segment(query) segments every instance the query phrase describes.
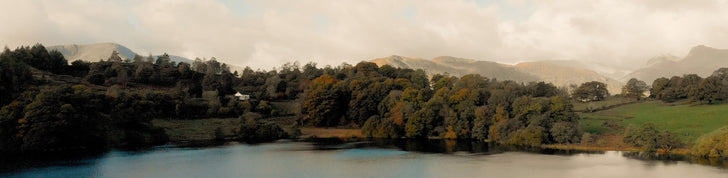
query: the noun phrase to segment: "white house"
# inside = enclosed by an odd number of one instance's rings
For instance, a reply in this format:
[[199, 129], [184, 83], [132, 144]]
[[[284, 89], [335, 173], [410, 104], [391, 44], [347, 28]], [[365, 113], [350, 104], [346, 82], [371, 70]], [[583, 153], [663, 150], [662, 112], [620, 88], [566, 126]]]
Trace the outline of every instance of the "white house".
[[239, 100], [243, 101], [248, 100], [250, 99], [250, 95], [246, 94], [242, 94], [239, 92], [238, 92], [235, 94], [233, 95], [239, 99]]

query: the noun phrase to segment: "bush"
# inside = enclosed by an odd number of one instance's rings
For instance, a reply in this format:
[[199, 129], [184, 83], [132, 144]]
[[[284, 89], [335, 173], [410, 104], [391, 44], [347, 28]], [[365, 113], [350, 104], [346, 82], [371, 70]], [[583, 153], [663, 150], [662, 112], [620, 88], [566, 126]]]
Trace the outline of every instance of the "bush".
[[381, 118], [377, 115], [370, 117], [364, 124], [362, 128], [362, 132], [366, 137], [373, 138], [371, 137], [378, 138], [395, 138], [399, 137], [399, 135], [393, 122], [393, 121], [387, 118]]
[[703, 157], [711, 157], [716, 158], [720, 157], [724, 158], [728, 158], [728, 127], [724, 127], [712, 132], [704, 135], [700, 137], [697, 143], [691, 151], [692, 155]]
[[221, 127], [217, 127], [214, 131], [213, 135], [214, 141], [218, 142], [222, 142], [226, 139], [225, 138], [224, 132], [223, 132]]
[[641, 128], [637, 129], [628, 129], [625, 133], [623, 141], [627, 144], [642, 147], [646, 151], [652, 152], [653, 151], [657, 151], [657, 149], [662, 149], [666, 152], [670, 152], [672, 149], [680, 147], [683, 145], [682, 143], [673, 133], [666, 131], [661, 132], [657, 130], [655, 125], [651, 123], [645, 123]]
[[288, 135], [278, 124], [274, 123], [261, 123], [252, 118], [241, 117], [242, 121], [239, 131], [237, 135], [239, 140], [249, 141], [254, 140], [272, 140], [284, 138], [288, 137]]
[[550, 131], [554, 141], [557, 143], [564, 144], [575, 143], [579, 143], [580, 137], [582, 134], [578, 124], [573, 123], [569, 122], [565, 122], [561, 121], [563, 122], [558, 122], [554, 124]]
[[95, 85], [101, 85], [105, 83], [105, 79], [104, 75], [100, 74], [95, 74], [88, 76], [86, 80], [88, 82]]
[[594, 139], [592, 135], [593, 134], [588, 133], [584, 133], [582, 136], [581, 140], [581, 144], [587, 146], [590, 144], [591, 144], [595, 141], [592, 140]]
[[511, 136], [507, 142], [508, 144], [515, 145], [519, 145], [535, 147], [540, 145], [543, 141], [543, 128], [537, 127], [527, 127], [529, 128], [522, 129], [517, 131]]

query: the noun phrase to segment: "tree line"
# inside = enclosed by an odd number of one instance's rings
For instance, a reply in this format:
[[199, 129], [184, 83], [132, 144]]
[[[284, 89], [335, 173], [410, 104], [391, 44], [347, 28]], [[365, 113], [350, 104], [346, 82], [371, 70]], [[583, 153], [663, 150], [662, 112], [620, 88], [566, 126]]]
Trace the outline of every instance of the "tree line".
[[[117, 52], [113, 52], [108, 59], [96, 62], [74, 61], [69, 65], [65, 58], [59, 52], [46, 50], [44, 46], [38, 44], [31, 47], [22, 46], [12, 50], [6, 48], [0, 55], [0, 102], [3, 107], [0, 111], [0, 152], [10, 155], [16, 153], [89, 152], [98, 151], [113, 147], [133, 147], [166, 142], [167, 137], [162, 129], [154, 127], [151, 123], [152, 118], [177, 119], [212, 117], [236, 117], [245, 112], [271, 112], [270, 106], [267, 101], [254, 100], [244, 102], [230, 96], [236, 89], [248, 87], [250, 83], [243, 82], [236, 72], [232, 74], [226, 64], [219, 63], [215, 59], [205, 60], [196, 59], [193, 64], [173, 62], [167, 54], [155, 58], [136, 56], [132, 59], [123, 60]], [[59, 84], [50, 76], [72, 76], [76, 81]], [[279, 75], [275, 72], [256, 71], [251, 76]], [[276, 125], [264, 124], [263, 131], [272, 128], [281, 128]], [[270, 87], [264, 84], [253, 89]], [[275, 86], [282, 85], [278, 81]]]
[[[168, 55], [142, 57], [137, 55], [131, 59], [123, 59], [114, 51], [107, 59], [96, 62], [74, 61], [70, 65], [60, 52], [47, 50], [41, 44], [11, 50], [6, 48], [0, 55], [0, 102], [3, 106], [0, 121], [0, 149], [17, 151], [77, 149], [152, 143], [165, 140], [163, 132], [149, 124], [152, 118], [175, 119], [218, 117], [240, 117], [242, 122], [237, 135], [242, 139], [286, 137], [278, 125], [243, 117], [245, 112], [255, 112], [267, 117], [287, 115], [298, 117], [297, 126], [336, 127], [361, 128], [366, 136], [389, 138], [421, 138], [436, 137], [452, 139], [475, 139], [507, 144], [527, 145], [579, 143], [582, 136], [578, 115], [573, 112], [570, 97], [583, 102], [598, 101], [610, 96], [605, 83], [587, 82], [575, 88], [570, 96], [566, 90], [544, 82], [522, 83], [492, 79], [475, 74], [458, 77], [440, 73], [428, 77], [423, 70], [395, 68], [388, 65], [380, 66], [370, 62], [320, 67], [315, 63], [289, 63], [269, 71], [246, 67], [240, 72], [231, 72], [229, 66], [214, 59], [196, 59], [191, 63], [172, 61]], [[622, 96], [638, 99], [649, 89], [653, 97], [666, 101], [687, 98], [710, 103], [723, 100], [728, 69], [720, 69], [704, 80], [696, 75], [656, 79], [650, 90], [644, 82], [632, 79], [623, 87]], [[73, 76], [82, 82], [76, 85], [47, 85], [51, 82], [33, 76], [39, 74], [35, 69], [58, 75]], [[300, 112], [278, 110], [270, 105], [272, 101], [300, 102]], [[236, 92], [248, 94], [255, 99], [242, 101], [230, 96]], [[92, 141], [85, 143], [69, 141], [79, 135]], [[73, 133], [64, 131], [89, 125]], [[719, 90], [719, 96], [705, 94]], [[44, 145], [39, 143], [52, 143], [61, 145]]]
[[651, 93], [651, 97], [666, 102], [673, 102], [686, 99], [693, 102], [704, 103], [710, 104], [716, 102], [725, 101], [728, 97], [728, 68], [720, 68], [712, 73], [709, 77], [703, 78], [695, 74], [688, 74], [681, 76], [674, 76], [668, 79], [664, 77], [656, 79], [652, 84]]
[[487, 139], [500, 143], [534, 146], [551, 143], [578, 143], [582, 134], [578, 122], [579, 118], [573, 111], [566, 92], [549, 83], [535, 82], [524, 84], [511, 81], [500, 81], [475, 74], [467, 75], [459, 78], [445, 74], [437, 74], [428, 79], [424, 71], [418, 70], [394, 68], [387, 65], [381, 67], [369, 62], [362, 62], [333, 75], [323, 75], [311, 81], [303, 94], [301, 120], [305, 124], [327, 127], [340, 126], [361, 127], [365, 135], [369, 137], [400, 138], [419, 138], [438, 137], [452, 139]]

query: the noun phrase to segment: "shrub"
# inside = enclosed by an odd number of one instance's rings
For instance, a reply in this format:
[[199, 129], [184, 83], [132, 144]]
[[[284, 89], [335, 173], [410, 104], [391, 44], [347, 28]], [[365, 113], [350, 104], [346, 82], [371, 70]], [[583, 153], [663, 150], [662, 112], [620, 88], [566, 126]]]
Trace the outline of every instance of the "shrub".
[[362, 132], [366, 137], [383, 138], [395, 138], [399, 137], [395, 125], [393, 121], [387, 118], [381, 118], [377, 115], [370, 117], [364, 124], [362, 128]]
[[724, 127], [712, 132], [704, 135], [700, 137], [697, 143], [691, 151], [692, 155], [703, 157], [712, 157], [716, 158], [717, 157], [728, 158], [728, 127]]
[[634, 146], [642, 147], [646, 151], [657, 151], [657, 149], [662, 149], [666, 152], [668, 152], [675, 148], [680, 147], [684, 144], [673, 134], [671, 132], [665, 131], [662, 132], [658, 131], [655, 125], [651, 123], [645, 123], [641, 128], [637, 129], [628, 129], [625, 134], [623, 141], [627, 144]]
[[272, 140], [284, 138], [288, 137], [288, 134], [276, 123], [261, 123], [252, 118], [241, 117], [242, 121], [241, 120], [241, 125], [239, 131], [237, 135], [239, 140], [249, 141], [252, 140]]

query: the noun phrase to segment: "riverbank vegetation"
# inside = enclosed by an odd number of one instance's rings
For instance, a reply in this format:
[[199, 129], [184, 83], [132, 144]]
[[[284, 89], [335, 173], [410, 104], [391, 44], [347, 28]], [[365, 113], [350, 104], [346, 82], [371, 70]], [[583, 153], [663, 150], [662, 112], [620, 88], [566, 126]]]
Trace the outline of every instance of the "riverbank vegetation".
[[[479, 75], [451, 76], [447, 74], [426, 75], [425, 71], [381, 66], [368, 62], [318, 68], [315, 63], [304, 64], [290, 63], [272, 71], [246, 69], [231, 72], [228, 66], [213, 59], [197, 59], [191, 63], [171, 61], [168, 55], [141, 57], [123, 60], [115, 51], [108, 59], [97, 62], [74, 61], [70, 65], [59, 52], [45, 50], [42, 44], [13, 50], [5, 49], [0, 56], [0, 105], [0, 151], [5, 154], [102, 150], [117, 147], [128, 147], [208, 139], [223, 141], [267, 140], [300, 136], [309, 137], [351, 137], [466, 140], [489, 141], [493, 143], [534, 147], [554, 145], [590, 147], [597, 146], [668, 152], [684, 146], [702, 145], [699, 150], [720, 150], [724, 140], [704, 138], [718, 144], [694, 142], [702, 135], [727, 125], [725, 98], [727, 69], [722, 69], [705, 79], [691, 75], [654, 80], [651, 90], [643, 81], [630, 80], [618, 96], [610, 96], [603, 82], [587, 82], [570, 90], [542, 82], [520, 83], [489, 78]], [[248, 95], [251, 99], [242, 100], [234, 96], [237, 92]], [[705, 151], [692, 151], [697, 155], [704, 155]], [[643, 95], [649, 89], [651, 96]]]

